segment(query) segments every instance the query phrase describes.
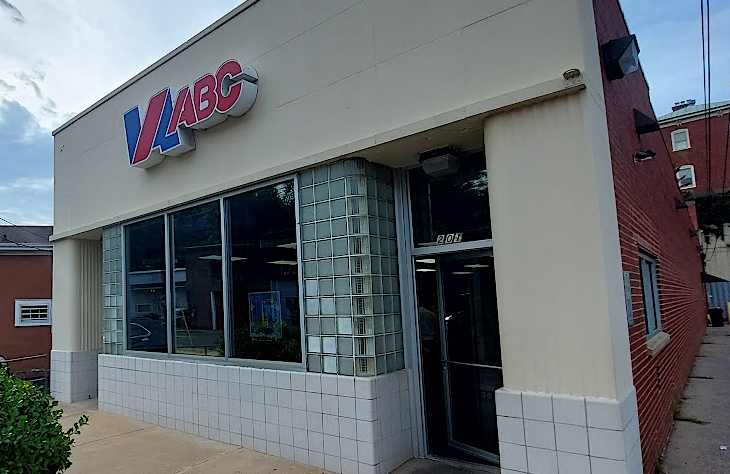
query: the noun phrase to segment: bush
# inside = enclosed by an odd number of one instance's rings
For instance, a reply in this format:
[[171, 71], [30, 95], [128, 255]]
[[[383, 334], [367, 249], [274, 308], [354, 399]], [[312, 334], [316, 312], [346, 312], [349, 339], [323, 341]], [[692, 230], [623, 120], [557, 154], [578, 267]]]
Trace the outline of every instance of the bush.
[[6, 367], [0, 366], [0, 474], [56, 474], [70, 467], [71, 463], [69, 459], [73, 442], [72, 435], [77, 435], [81, 426], [87, 424], [88, 418], [85, 414], [69, 429], [64, 431], [59, 421], [64, 411], [57, 407], [58, 403], [30, 382], [23, 381], [13, 376]]

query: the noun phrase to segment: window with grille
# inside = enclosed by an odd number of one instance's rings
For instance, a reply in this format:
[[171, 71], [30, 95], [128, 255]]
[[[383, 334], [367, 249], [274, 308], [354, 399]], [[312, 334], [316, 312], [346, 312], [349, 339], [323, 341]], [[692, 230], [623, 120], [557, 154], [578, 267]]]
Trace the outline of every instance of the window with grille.
[[15, 326], [34, 326], [51, 325], [51, 299], [43, 299], [41, 300], [15, 300]]

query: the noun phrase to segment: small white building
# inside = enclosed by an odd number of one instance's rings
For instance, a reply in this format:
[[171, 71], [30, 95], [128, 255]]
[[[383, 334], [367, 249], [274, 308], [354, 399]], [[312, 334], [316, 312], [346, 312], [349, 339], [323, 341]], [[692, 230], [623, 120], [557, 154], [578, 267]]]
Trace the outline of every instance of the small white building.
[[[249, 0], [55, 131], [53, 395], [64, 402], [98, 397], [101, 409], [342, 473], [388, 473], [412, 457], [434, 456], [502, 466], [502, 473], [545, 472], [560, 463], [562, 472], [642, 472], [635, 390], [632, 377], [617, 220], [598, 39], [592, 2], [573, 0], [418, 1], [400, 0]], [[579, 450], [554, 440], [559, 429], [571, 431]], [[588, 431], [607, 448], [588, 450]]]

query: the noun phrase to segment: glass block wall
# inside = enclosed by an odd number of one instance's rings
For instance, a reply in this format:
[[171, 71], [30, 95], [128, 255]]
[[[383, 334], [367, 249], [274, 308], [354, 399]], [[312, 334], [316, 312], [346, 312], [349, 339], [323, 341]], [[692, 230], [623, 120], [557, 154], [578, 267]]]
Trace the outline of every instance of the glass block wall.
[[122, 251], [122, 226], [113, 226], [104, 229], [103, 234], [103, 290], [104, 298], [103, 321], [103, 350], [105, 354], [123, 354], [123, 291], [122, 272], [123, 268]]
[[307, 366], [308, 371], [346, 375], [371, 376], [395, 371], [404, 368], [402, 329], [397, 268], [397, 254], [392, 170], [362, 159], [348, 159], [299, 174], [300, 213], [305, 299]]

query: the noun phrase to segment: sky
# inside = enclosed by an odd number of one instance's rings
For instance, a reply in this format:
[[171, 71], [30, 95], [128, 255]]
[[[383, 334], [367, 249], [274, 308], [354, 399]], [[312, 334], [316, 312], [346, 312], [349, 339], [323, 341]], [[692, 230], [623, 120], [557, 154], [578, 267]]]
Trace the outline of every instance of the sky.
[[[52, 225], [53, 160], [52, 131], [235, 7], [242, 0], [207, 0], [203, 9], [199, 1], [181, 0], [0, 0], [0, 218], [18, 224]], [[641, 51], [640, 60], [649, 84], [652, 101], [657, 115], [670, 112], [673, 102], [694, 98], [701, 104], [703, 97], [702, 51], [699, 2], [684, 0], [620, 0], [630, 29], [637, 36]], [[722, 28], [730, 23], [730, 2], [711, 4], [711, 69], [712, 102], [730, 98], [730, 28]]]

